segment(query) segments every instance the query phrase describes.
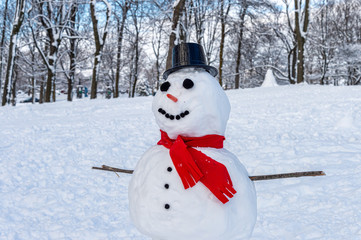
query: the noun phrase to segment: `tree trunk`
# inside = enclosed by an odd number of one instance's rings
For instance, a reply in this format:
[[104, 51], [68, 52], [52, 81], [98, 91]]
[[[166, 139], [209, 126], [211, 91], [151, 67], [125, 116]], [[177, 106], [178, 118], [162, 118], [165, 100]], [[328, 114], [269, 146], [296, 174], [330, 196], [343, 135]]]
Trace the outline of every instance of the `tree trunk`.
[[118, 25], [117, 23], [118, 30], [118, 34], [117, 51], [116, 70], [115, 87], [114, 98], [118, 98], [119, 96], [119, 90], [120, 70], [121, 59], [122, 47], [123, 35], [125, 23], [127, 17], [127, 13], [130, 8], [130, 2], [126, 1], [125, 2], [124, 6], [122, 6], [122, 18], [120, 23], [118, 18]]
[[304, 13], [304, 20], [302, 28], [301, 25], [301, 7], [300, 0], [294, 0], [295, 8], [295, 29], [297, 45], [297, 83], [301, 83], [304, 82], [304, 47], [306, 39], [305, 40], [305, 35], [307, 32], [308, 25], [309, 21], [309, 0], [305, 0]]
[[[50, 44], [49, 56], [48, 61], [47, 78], [46, 87], [45, 91], [44, 102], [51, 102], [52, 88], [54, 86], [56, 75], [55, 69], [56, 65], [55, 62], [55, 58], [57, 55], [57, 51], [58, 51], [57, 47], [54, 47], [53, 44]], [[50, 42], [53, 43], [53, 41]]]
[[31, 87], [32, 85], [31, 92], [32, 102], [34, 105], [35, 101], [35, 89], [36, 81], [34, 76], [32, 76], [31, 79]]
[[298, 45], [297, 43], [298, 48], [297, 61], [297, 83], [303, 83], [304, 81], [304, 40], [301, 36], [298, 40]]
[[[14, 64], [13, 73], [12, 75], [14, 76], [14, 80], [12, 82], [11, 92], [12, 92], [11, 100], [10, 101], [12, 106], [16, 106], [17, 99], [16, 94], [16, 83], [18, 79], [18, 68], [16, 64]], [[14, 61], [16, 62], [17, 57], [16, 56]], [[15, 55], [17, 55], [16, 53]]]
[[11, 93], [11, 87], [12, 75], [13, 71], [12, 69], [14, 65], [15, 50], [16, 44], [14, 41], [15, 40], [16, 42], [16, 38], [17, 36], [12, 34], [10, 38], [10, 42], [8, 58], [7, 65], [5, 83], [4, 81], [4, 86], [2, 100], [2, 106], [3, 106], [10, 103]]
[[327, 63], [328, 57], [328, 50], [326, 46], [328, 45], [328, 39], [327, 41], [328, 35], [328, 0], [323, 0], [323, 5], [321, 11], [321, 20], [320, 18], [321, 30], [322, 48], [321, 52], [322, 60], [322, 64], [321, 69], [322, 75], [320, 81], [320, 85], [325, 85], [325, 77], [328, 70], [328, 61]]
[[7, 20], [8, 4], [8, 0], [6, 0], [5, 5], [3, 16], [2, 25], [3, 27], [1, 36], [0, 47], [0, 95], [1, 97], [2, 82], [2, 78], [3, 62], [3, 58], [4, 58], [3, 54], [5, 47], [5, 40], [6, 26]]
[[296, 82], [296, 76], [297, 70], [296, 72], [297, 62], [297, 46], [295, 43], [295, 47], [292, 50], [292, 59], [291, 72], [291, 76], [292, 80], [291, 84], [295, 84]]
[[220, 42], [219, 61], [219, 70], [218, 68], [219, 83], [222, 87], [223, 85], [223, 55], [224, 51], [225, 35], [226, 35], [225, 30], [226, 20], [230, 7], [230, 3], [228, 6], [226, 12], [224, 12], [224, 0], [221, 0], [220, 12], [221, 28], [221, 38]]
[[[98, 20], [96, 15], [95, 4], [96, 2], [91, 1], [90, 4], [91, 17], [93, 26], [93, 30], [95, 42], [96, 51], [95, 51], [93, 68], [92, 75], [91, 95], [90, 99], [95, 99], [97, 96], [98, 78], [99, 70], [99, 66], [101, 62], [101, 58], [102, 52], [107, 35], [107, 29], [111, 13], [111, 9], [107, 8], [106, 19], [106, 23], [103, 30], [104, 30], [102, 36], [100, 36], [100, 33], [98, 29]], [[107, 0], [103, 0], [107, 7], [109, 4]]]
[[[134, 65], [133, 79], [134, 79], [132, 88], [132, 92], [131, 97], [134, 98], [135, 96], [136, 85], [138, 80], [139, 66], [139, 56], [140, 52], [139, 47], [139, 36], [140, 30], [138, 26], [138, 18], [137, 14], [133, 14], [133, 18], [135, 30], [134, 49], [135, 52]], [[138, 3], [135, 4], [137, 4], [136, 6], [135, 13], [137, 12], [138, 8]]]
[[70, 29], [68, 32], [70, 36], [75, 37], [69, 39], [70, 46], [70, 50], [69, 57], [70, 61], [69, 64], [70, 64], [69, 68], [68, 89], [67, 97], [67, 101], [72, 101], [72, 95], [73, 87], [75, 80], [76, 61], [77, 53], [77, 41], [79, 41], [75, 38], [76, 34], [74, 28], [75, 30], [76, 16], [77, 18], [78, 6], [76, 2], [72, 5], [70, 15]]
[[161, 69], [160, 71], [161, 66], [160, 55], [161, 54], [162, 38], [163, 26], [165, 21], [163, 20], [161, 20], [161, 22], [160, 26], [157, 27], [157, 32], [153, 34], [157, 36], [158, 37], [154, 37], [152, 42], [152, 46], [153, 52], [156, 58], [155, 66], [156, 70], [156, 76], [155, 89], [154, 88], [154, 84], [152, 87], [152, 95], [154, 95], [157, 90], [158, 92], [158, 90], [160, 86], [161, 74]]
[[240, 71], [239, 67], [240, 69], [241, 56], [241, 52], [242, 44], [240, 39], [238, 40], [237, 55], [236, 61], [235, 78], [235, 89], [239, 89], [240, 85]]
[[40, 89], [39, 100], [39, 104], [42, 104], [44, 101], [44, 79], [42, 79], [40, 85]]
[[176, 31], [179, 20], [180, 17], [183, 11], [185, 4], [185, 0], [179, 0], [176, 6], [174, 6], [173, 10], [172, 27], [169, 39], [169, 44], [167, 57], [166, 64], [166, 69], [170, 69], [172, 66], [172, 51], [175, 44], [176, 36], [175, 30]]
[[[19, 32], [24, 19], [25, 7], [25, 0], [17, 0], [16, 5], [16, 10], [15, 10], [13, 26], [10, 38], [9, 54], [8, 55], [7, 68], [2, 101], [2, 105], [3, 107], [6, 103], [10, 104], [11, 95], [12, 77], [14, 64], [16, 45], [17, 47], [17, 40], [18, 42], [17, 36]], [[16, 22], [14, 21], [17, 20]]]
[[136, 97], [135, 96], [136, 85], [138, 80], [139, 64], [139, 53], [138, 34], [137, 32], [137, 36], [135, 44], [135, 55], [134, 74], [134, 78], [132, 90], [132, 98]]
[[290, 84], [295, 84], [296, 65], [297, 61], [296, 60], [296, 52], [297, 46], [295, 46], [295, 47], [291, 49], [288, 55], [288, 77]]
[[92, 73], [91, 91], [91, 95], [90, 97], [91, 99], [95, 99], [97, 98], [97, 94], [98, 76], [98, 67], [100, 60], [99, 62], [98, 57], [100, 57], [99, 52], [98, 54], [96, 53], [95, 55], [93, 68]]
[[52, 101], [55, 102], [56, 102], [56, 86], [55, 77], [52, 83]]
[[244, 0], [242, 3], [242, 8], [240, 16], [240, 30], [238, 38], [237, 55], [236, 61], [235, 78], [235, 89], [239, 89], [240, 77], [240, 69], [242, 46], [243, 35], [244, 25], [244, 21], [248, 6], [249, 5], [245, 5], [244, 6], [245, 2]]
[[98, 66], [100, 58], [100, 51], [102, 47], [98, 30], [98, 21], [95, 14], [96, 14], [95, 9], [95, 2], [94, 5], [91, 1], [90, 5], [92, 24], [93, 22], [93, 28], [95, 43], [96, 50], [94, 56], [93, 68], [92, 73], [91, 93], [91, 94], [90, 98], [93, 99], [97, 98], [97, 94], [98, 72]]

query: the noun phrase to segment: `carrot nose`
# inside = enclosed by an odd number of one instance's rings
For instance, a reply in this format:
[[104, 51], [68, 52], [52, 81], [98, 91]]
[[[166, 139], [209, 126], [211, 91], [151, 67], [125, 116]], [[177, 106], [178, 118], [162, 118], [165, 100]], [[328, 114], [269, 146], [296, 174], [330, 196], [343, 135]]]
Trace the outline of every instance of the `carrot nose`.
[[167, 94], [167, 97], [173, 101], [176, 102], [179, 100], [174, 96], [170, 94]]

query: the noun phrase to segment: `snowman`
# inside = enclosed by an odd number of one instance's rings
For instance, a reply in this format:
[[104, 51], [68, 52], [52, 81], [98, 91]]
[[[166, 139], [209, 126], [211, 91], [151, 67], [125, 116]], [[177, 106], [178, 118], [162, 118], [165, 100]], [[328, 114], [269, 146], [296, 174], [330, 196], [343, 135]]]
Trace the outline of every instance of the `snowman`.
[[163, 76], [166, 81], [162, 84], [153, 101], [152, 108], [157, 123], [160, 128], [161, 136], [160, 141], [146, 152], [138, 162], [133, 174], [129, 187], [129, 201], [130, 217], [139, 231], [153, 239], [164, 240], [229, 240], [248, 239], [252, 233], [256, 219], [256, 195], [254, 185], [250, 180], [247, 172], [236, 156], [223, 148], [224, 135], [230, 111], [230, 104], [226, 95], [215, 78], [217, 70], [207, 64], [202, 46], [194, 43], [182, 43], [174, 47], [172, 56], [173, 66], [165, 72]]

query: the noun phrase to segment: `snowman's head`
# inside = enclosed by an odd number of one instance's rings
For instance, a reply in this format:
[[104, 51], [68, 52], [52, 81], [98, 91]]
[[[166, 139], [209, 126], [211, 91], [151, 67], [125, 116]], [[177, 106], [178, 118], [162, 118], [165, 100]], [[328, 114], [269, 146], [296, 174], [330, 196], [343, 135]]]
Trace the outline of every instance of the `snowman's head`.
[[169, 75], [166, 81], [162, 84], [153, 101], [152, 109], [159, 127], [168, 134], [170, 138], [174, 139], [179, 135], [190, 137], [198, 137], [210, 134], [224, 135], [230, 111], [230, 104], [226, 95], [216, 79], [205, 70], [201, 68], [184, 68]]

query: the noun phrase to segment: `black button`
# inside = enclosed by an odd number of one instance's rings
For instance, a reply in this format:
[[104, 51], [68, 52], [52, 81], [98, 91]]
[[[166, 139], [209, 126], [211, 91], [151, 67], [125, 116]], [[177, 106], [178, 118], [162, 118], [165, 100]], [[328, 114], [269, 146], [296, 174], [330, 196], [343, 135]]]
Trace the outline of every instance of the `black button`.
[[172, 170], [172, 167], [168, 167], [167, 170], [169, 172], [173, 171]]
[[170, 207], [170, 205], [168, 204], [166, 204], [164, 205], [165, 209], [169, 209]]
[[167, 189], [169, 189], [169, 184], [165, 184], [164, 187]]

